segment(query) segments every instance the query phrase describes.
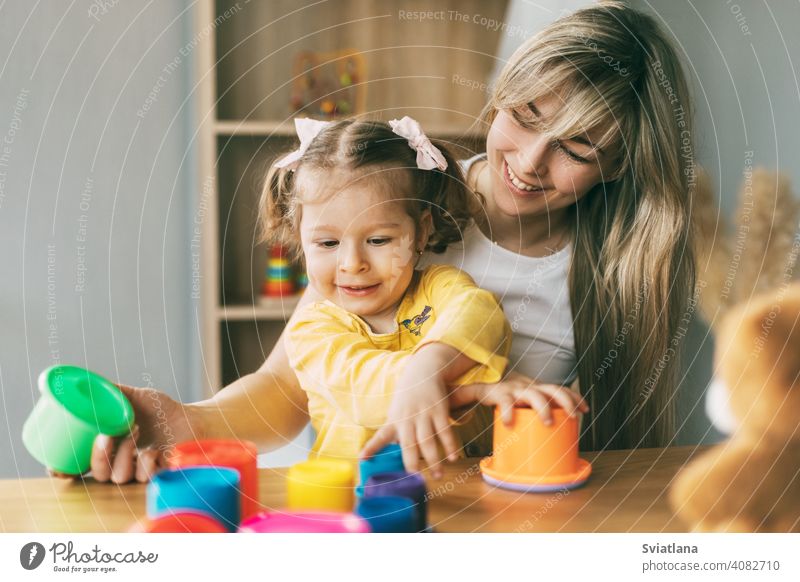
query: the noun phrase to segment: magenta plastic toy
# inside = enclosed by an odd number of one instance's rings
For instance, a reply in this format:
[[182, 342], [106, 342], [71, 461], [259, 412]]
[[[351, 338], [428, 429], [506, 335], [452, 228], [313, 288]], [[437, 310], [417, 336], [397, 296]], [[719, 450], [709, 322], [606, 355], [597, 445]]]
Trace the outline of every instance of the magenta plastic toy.
[[286, 512], [282, 513], [262, 512], [242, 522], [239, 533], [370, 533], [371, 529], [366, 521], [357, 515], [350, 513], [322, 512]]

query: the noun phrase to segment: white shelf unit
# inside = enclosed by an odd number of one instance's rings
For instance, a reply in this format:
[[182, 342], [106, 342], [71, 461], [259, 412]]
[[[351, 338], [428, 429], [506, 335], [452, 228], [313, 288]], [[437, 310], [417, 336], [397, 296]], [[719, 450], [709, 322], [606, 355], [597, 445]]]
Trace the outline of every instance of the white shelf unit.
[[[297, 297], [260, 302], [258, 293], [267, 259], [267, 249], [254, 243], [259, 182], [272, 158], [295, 142], [290, 101], [293, 55], [302, 50], [327, 52], [352, 47], [363, 54], [367, 65], [367, 111], [370, 118], [388, 119], [408, 114], [418, 119], [429, 134], [457, 145], [462, 157], [482, 149], [478, 117], [486, 97], [485, 87], [476, 89], [465, 82], [485, 83], [495, 65], [494, 55], [502, 35], [462, 16], [478, 15], [502, 21], [508, 2], [484, 2], [480, 0], [333, 0], [301, 3], [289, 0], [252, 1], [202, 0], [195, 7], [196, 90], [199, 118], [199, 205], [202, 210], [200, 252], [202, 373], [204, 393], [209, 396], [235, 379], [258, 368], [270, 352], [296, 304]], [[414, 11], [434, 11], [463, 15], [444, 21], [413, 20], [402, 15]]]

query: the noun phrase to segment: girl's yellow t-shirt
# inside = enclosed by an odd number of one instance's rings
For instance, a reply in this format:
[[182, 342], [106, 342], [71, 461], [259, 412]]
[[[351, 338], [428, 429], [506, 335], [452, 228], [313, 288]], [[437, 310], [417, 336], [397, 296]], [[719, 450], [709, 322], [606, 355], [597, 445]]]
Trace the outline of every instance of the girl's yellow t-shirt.
[[[433, 265], [417, 272], [398, 309], [396, 332], [377, 334], [360, 318], [327, 300], [307, 305], [296, 312], [287, 328], [286, 346], [290, 362], [307, 396], [310, 418], [317, 435], [313, 450], [316, 455], [354, 460], [367, 441], [385, 422], [393, 393], [402, 387], [394, 385], [411, 355], [428, 342], [441, 342], [454, 347], [478, 364], [458, 379], [456, 384], [493, 383], [501, 379], [507, 364], [511, 338], [510, 328], [500, 305], [492, 293], [478, 287], [470, 276], [453, 266]], [[464, 426], [456, 428], [462, 438], [487, 437], [485, 411]]]

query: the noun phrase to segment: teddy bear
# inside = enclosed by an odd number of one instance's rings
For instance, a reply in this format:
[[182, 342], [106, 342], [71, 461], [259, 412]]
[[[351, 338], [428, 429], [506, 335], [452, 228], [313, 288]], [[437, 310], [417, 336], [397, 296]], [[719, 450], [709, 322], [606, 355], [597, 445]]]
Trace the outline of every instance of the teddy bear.
[[679, 472], [669, 492], [669, 501], [676, 515], [696, 532], [800, 532], [800, 283], [784, 283], [779, 289], [756, 297], [731, 309], [723, 318], [716, 334], [715, 362], [716, 376], [707, 396], [707, 410], [714, 424], [729, 435], [728, 439], [696, 457]]

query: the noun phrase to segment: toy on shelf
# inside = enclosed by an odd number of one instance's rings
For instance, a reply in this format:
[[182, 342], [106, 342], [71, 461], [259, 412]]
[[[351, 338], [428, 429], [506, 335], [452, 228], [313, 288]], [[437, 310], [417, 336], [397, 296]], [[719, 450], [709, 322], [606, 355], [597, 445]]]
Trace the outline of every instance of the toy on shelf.
[[371, 529], [366, 521], [353, 513], [327, 512], [301, 512], [263, 512], [243, 522], [239, 529], [239, 533], [370, 533]]
[[363, 56], [352, 48], [331, 52], [302, 51], [295, 56], [293, 68], [293, 82], [291, 98], [291, 107], [293, 112], [329, 119], [357, 114], [365, 112], [366, 92], [366, 68]]
[[270, 250], [265, 279], [262, 290], [262, 295], [268, 297], [286, 297], [294, 294], [295, 290], [294, 286], [292, 266], [288, 258], [287, 249], [281, 245], [274, 245]]
[[530, 408], [516, 407], [513, 412], [513, 423], [508, 427], [501, 419], [499, 408], [495, 409], [493, 436], [493, 455], [482, 460], [480, 466], [483, 478], [488, 483], [495, 486], [525, 492], [545, 492], [576, 488], [584, 484], [591, 474], [591, 464], [578, 456], [578, 420], [551, 402], [552, 424], [548, 426], [543, 423], [537, 411]]
[[287, 508], [294, 510], [305, 510], [347, 512], [353, 511], [353, 499], [354, 473], [352, 466], [349, 462], [342, 460], [320, 458], [298, 463], [291, 467], [288, 473], [286, 482], [287, 490]]
[[129, 433], [134, 422], [134, 413], [129, 401], [113, 383], [97, 374], [82, 368], [64, 365], [51, 367], [43, 371], [37, 380], [41, 396], [25, 423], [22, 432], [23, 442], [31, 455], [48, 468], [62, 474], [79, 475], [85, 473], [90, 467], [92, 446], [97, 435], [121, 436]]
[[146, 491], [148, 518], [153, 519], [163, 515], [187, 510], [198, 511], [209, 515], [224, 525], [228, 531], [236, 531], [240, 523], [241, 512], [240, 505], [240, 476], [237, 470], [224, 467], [208, 466], [165, 469], [156, 474], [148, 485]]
[[296, 279], [297, 291], [298, 293], [302, 291], [307, 288], [308, 284], [308, 278], [307, 273], [304, 271], [298, 274]]
[[192, 466], [215, 466], [235, 469], [240, 474], [241, 490], [240, 500], [242, 519], [248, 518], [261, 510], [259, 499], [257, 465], [257, 449], [254, 443], [245, 440], [212, 440], [188, 441], [177, 444], [168, 458], [168, 463], [171, 468], [178, 468]]

